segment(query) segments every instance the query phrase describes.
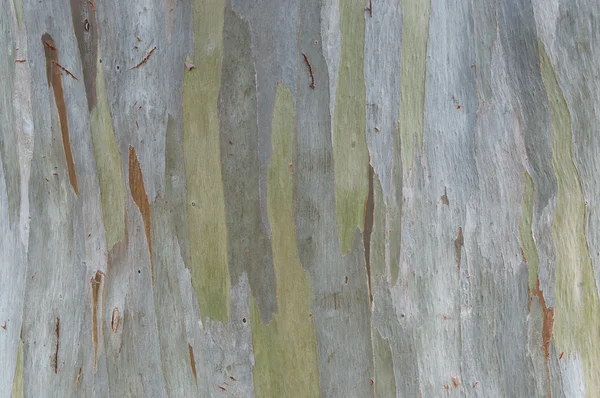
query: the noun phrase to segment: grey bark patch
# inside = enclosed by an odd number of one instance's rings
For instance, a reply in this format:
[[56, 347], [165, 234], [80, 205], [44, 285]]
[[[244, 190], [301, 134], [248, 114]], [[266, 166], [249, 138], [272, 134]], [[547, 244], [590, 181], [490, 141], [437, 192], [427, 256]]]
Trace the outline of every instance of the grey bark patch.
[[257, 113], [255, 70], [251, 52], [249, 27], [248, 22], [243, 20], [229, 8], [225, 12], [222, 76], [221, 90], [219, 101], [221, 158], [228, 238], [228, 261], [232, 284], [237, 284], [239, 278], [245, 271], [248, 276], [252, 294], [256, 298], [261, 314], [262, 321], [267, 324], [276, 310], [275, 279], [270, 242], [261, 219], [259, 188], [259, 142], [256, 114]]
[[540, 282], [549, 306], [554, 306], [554, 252], [551, 233], [551, 221], [554, 210], [553, 198], [557, 191], [556, 179], [552, 165], [552, 140], [550, 114], [547, 102], [539, 99], [547, 97], [540, 73], [535, 23], [531, 2], [519, 0], [499, 0], [497, 8], [499, 42], [503, 50], [511, 91], [519, 122], [519, 131], [523, 138], [525, 145], [526, 157], [525, 164], [533, 178], [535, 186], [532, 231], [537, 244], [540, 264], [548, 264], [539, 268]]
[[261, 217], [267, 232], [270, 236], [270, 227], [266, 209], [267, 191], [266, 183], [267, 179], [267, 168], [271, 155], [272, 148], [271, 141], [271, 126], [277, 85], [280, 81], [295, 92], [295, 60], [298, 11], [298, 0], [281, 1], [277, 0], [261, 0], [254, 2], [250, 2], [243, 0], [232, 0], [232, 9], [248, 22], [252, 40], [250, 44], [256, 71], [256, 98], [258, 111], [256, 115], [258, 128], [259, 190]]
[[[310, 272], [313, 289], [313, 315], [317, 340], [321, 393], [325, 397], [335, 396], [364, 397], [374, 394], [370, 381], [374, 372], [368, 287], [363, 246], [359, 230], [355, 232], [351, 252], [344, 257], [340, 253], [337, 235], [334, 190], [334, 171], [331, 129], [329, 78], [321, 44], [321, 16], [317, 1], [302, 2], [299, 18], [298, 51], [296, 58], [297, 87], [296, 98], [296, 126], [294, 160], [294, 213], [300, 262]], [[316, 88], [312, 90], [307, 82], [306, 66], [302, 53], [307, 55], [313, 68]]]
[[88, 110], [92, 110], [96, 104], [96, 81], [97, 67], [98, 37], [95, 7], [92, 7], [92, 3], [88, 0], [70, 0], [73, 28], [77, 41], [82, 65], [83, 79], [85, 87], [88, 105]]
[[165, 201], [172, 214], [176, 236], [183, 261], [188, 267], [190, 259], [189, 242], [187, 233], [188, 229], [186, 207], [186, 195], [185, 174], [183, 158], [183, 151], [181, 139], [181, 127], [173, 118], [169, 113], [166, 127], [165, 168], [166, 196], [160, 199]]

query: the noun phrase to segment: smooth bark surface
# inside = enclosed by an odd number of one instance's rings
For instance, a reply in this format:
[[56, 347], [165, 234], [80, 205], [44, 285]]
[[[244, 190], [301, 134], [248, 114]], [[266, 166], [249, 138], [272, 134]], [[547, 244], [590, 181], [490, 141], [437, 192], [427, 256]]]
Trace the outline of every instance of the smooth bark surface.
[[600, 4], [595, 0], [143, 0], [126, 2], [114, 0], [0, 0], [0, 397], [222, 397], [460, 397], [600, 397], [600, 119]]

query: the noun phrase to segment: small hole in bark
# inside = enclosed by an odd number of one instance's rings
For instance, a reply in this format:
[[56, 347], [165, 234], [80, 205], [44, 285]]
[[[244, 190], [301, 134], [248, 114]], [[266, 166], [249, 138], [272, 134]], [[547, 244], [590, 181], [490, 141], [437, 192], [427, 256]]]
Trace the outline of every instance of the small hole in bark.
[[85, 19], [84, 24], [84, 28], [86, 32], [89, 32], [90, 28], [90, 25], [88, 19]]
[[120, 66], [118, 64], [116, 67], [117, 70], [120, 70]]
[[242, 321], [244, 324], [247, 322], [246, 318], [243, 318]]
[[141, 274], [141, 270], [139, 268], [138, 270], [138, 274]]

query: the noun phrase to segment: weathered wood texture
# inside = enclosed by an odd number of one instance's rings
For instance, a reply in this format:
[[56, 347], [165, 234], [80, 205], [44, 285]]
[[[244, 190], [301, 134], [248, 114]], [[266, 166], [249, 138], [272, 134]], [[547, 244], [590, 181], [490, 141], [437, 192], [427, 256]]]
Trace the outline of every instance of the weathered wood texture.
[[600, 397], [600, 112], [600, 2], [593, 0], [135, 0], [0, 0], [0, 397], [129, 397], [368, 397]]

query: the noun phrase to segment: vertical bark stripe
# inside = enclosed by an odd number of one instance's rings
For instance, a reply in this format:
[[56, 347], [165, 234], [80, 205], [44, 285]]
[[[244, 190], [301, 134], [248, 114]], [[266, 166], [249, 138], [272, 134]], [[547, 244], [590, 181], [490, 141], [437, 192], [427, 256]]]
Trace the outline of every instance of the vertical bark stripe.
[[408, 174], [413, 166], [415, 149], [422, 154], [423, 148], [424, 114], [426, 67], [427, 44], [429, 33], [430, 0], [401, 0], [402, 18], [401, 74], [400, 125], [403, 171]]
[[152, 278], [152, 282], [154, 285], [154, 275], [152, 253], [150, 206], [143, 180], [143, 175], [134, 146], [129, 146], [129, 184], [132, 197], [142, 216], [150, 257], [150, 266]]
[[48, 83], [52, 88], [58, 113], [61, 130], [61, 134], [68, 172], [70, 182], [77, 196], [79, 194], [77, 177], [75, 167], [70, 141], [67, 113], [67, 109], [64, 97], [64, 93], [62, 83], [62, 76], [61, 69], [56, 65], [59, 63], [58, 50], [55, 43], [52, 38], [48, 33], [43, 33], [42, 38], [45, 53], [47, 78]]
[[188, 232], [190, 252], [190, 268], [193, 286], [199, 301], [201, 315], [226, 323], [229, 317], [230, 297], [230, 279], [228, 267], [227, 235], [220, 153], [218, 103], [222, 69], [224, 13], [225, 0], [206, 1], [192, 0], [193, 33], [193, 62], [196, 68], [185, 72], [183, 83], [183, 109], [182, 113], [183, 149], [187, 190]]
[[357, 228], [363, 228], [364, 202], [368, 189], [367, 174], [364, 165], [368, 163], [368, 150], [366, 142], [366, 89], [364, 79], [364, 49], [365, 37], [364, 4], [362, 0], [352, 0], [340, 8], [341, 48], [340, 67], [336, 91], [333, 140], [336, 216], [341, 253], [345, 253], [351, 250], [353, 237]]
[[585, 217], [586, 207], [579, 175], [572, 157], [572, 141], [571, 118], [569, 110], [542, 42], [538, 42], [540, 65], [551, 113], [552, 127], [552, 160], [558, 183], [558, 189], [555, 213], [552, 225], [552, 234], [556, 255], [554, 338], [558, 350], [579, 355], [582, 361], [587, 393], [592, 394], [600, 390], [600, 379], [596, 376], [600, 365], [600, 340], [596, 337], [600, 326], [600, 303], [585, 233]]

